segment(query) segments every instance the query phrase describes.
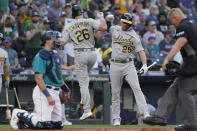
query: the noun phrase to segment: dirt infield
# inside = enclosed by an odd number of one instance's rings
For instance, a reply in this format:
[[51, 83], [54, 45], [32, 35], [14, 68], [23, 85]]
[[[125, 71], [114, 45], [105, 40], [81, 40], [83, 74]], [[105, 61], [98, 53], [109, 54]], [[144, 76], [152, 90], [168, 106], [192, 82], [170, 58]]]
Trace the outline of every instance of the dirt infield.
[[[176, 131], [173, 129], [164, 129], [152, 128], [148, 128], [134, 129], [104, 129], [100, 128], [100, 129], [89, 128], [87, 129], [62, 129], [61, 131]], [[0, 131], [14, 131], [12, 130], [16, 131], [20, 131], [22, 130], [7, 129], [0, 129]], [[26, 130], [29, 131], [48, 131], [46, 130]], [[59, 131], [61, 130], [48, 130], [51, 131]]]

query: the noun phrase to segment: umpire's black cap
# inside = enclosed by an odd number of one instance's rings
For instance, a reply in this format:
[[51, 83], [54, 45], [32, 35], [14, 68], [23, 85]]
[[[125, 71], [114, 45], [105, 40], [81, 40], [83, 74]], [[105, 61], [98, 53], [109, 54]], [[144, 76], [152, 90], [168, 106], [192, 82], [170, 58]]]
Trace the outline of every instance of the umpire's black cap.
[[72, 16], [74, 19], [77, 15], [78, 16], [82, 15], [83, 11], [82, 7], [78, 5], [74, 5], [72, 8]]
[[121, 21], [128, 24], [132, 24], [133, 15], [129, 13], [124, 13], [121, 17]]

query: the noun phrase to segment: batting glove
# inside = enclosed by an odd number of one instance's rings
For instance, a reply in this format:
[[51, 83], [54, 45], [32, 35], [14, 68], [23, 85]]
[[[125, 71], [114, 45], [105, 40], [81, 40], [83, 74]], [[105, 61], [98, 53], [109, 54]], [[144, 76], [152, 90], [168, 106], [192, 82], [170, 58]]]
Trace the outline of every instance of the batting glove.
[[140, 70], [139, 73], [141, 74], [145, 74], [148, 70], [147, 64], [143, 64], [143, 65]]
[[97, 15], [98, 19], [102, 20], [106, 20], [104, 18], [104, 16], [103, 12], [98, 12]]
[[10, 82], [10, 80], [6, 80], [4, 84], [5, 84], [5, 88], [9, 88]]

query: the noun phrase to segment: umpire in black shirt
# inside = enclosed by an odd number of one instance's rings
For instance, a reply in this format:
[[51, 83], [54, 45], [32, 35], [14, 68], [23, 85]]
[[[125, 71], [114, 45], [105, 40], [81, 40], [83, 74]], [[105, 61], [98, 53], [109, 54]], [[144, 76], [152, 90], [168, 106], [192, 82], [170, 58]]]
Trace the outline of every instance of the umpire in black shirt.
[[162, 65], [162, 68], [165, 72], [166, 68], [166, 64], [180, 51], [183, 58], [183, 63], [181, 67], [181, 71], [180, 74], [175, 80], [165, 93], [163, 97], [162, 97], [159, 105], [154, 116], [151, 116], [143, 120], [144, 122], [145, 123], [153, 125], [164, 125], [167, 123], [166, 120], [169, 116], [171, 112], [178, 102], [179, 102], [181, 107], [182, 113], [182, 120], [183, 124], [176, 127], [176, 131], [181, 130], [197, 130], [197, 119], [196, 115], [197, 115], [195, 100], [194, 95], [196, 93], [197, 87], [197, 53], [196, 55], [197, 49], [197, 24], [194, 20], [190, 19], [187, 19], [186, 17], [181, 10], [177, 8], [174, 8], [169, 11], [168, 17], [173, 25], [175, 25], [176, 29], [176, 39], [177, 39], [175, 44], [165, 59]]

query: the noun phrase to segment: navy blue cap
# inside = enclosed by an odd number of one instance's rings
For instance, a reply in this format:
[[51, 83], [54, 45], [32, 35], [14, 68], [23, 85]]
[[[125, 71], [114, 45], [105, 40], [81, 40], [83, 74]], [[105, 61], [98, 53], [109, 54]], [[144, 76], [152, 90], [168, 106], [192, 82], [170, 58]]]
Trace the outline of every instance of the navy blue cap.
[[152, 39], [156, 39], [157, 38], [153, 35], [150, 35], [148, 38], [148, 40]]
[[12, 41], [11, 37], [7, 36], [8, 37], [5, 37], [4, 43], [11, 43]]
[[10, 6], [10, 10], [15, 10], [19, 8], [15, 5], [11, 5], [13, 6]]

